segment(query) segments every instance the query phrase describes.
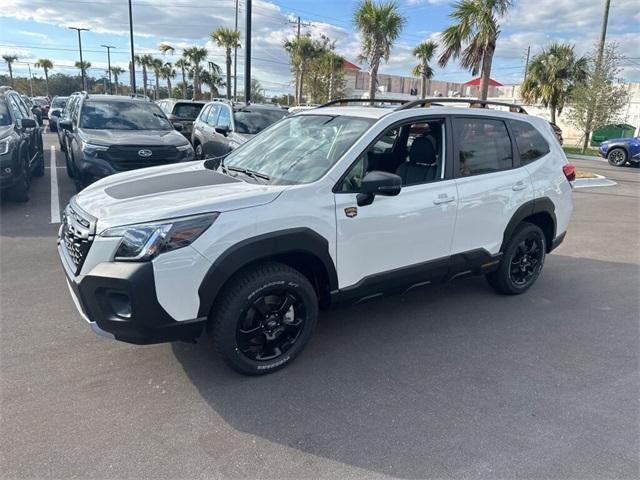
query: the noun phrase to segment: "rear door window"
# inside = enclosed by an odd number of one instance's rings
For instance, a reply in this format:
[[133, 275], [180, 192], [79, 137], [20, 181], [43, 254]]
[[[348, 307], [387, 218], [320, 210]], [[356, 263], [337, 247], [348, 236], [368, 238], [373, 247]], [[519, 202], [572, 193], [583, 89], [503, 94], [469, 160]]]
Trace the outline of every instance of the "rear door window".
[[526, 165], [542, 157], [550, 152], [549, 144], [535, 127], [527, 122], [514, 120], [510, 120], [511, 128], [514, 135], [517, 147], [519, 152], [521, 165]]
[[511, 140], [505, 124], [502, 120], [484, 118], [456, 117], [454, 123], [458, 169], [457, 176], [463, 177], [497, 172], [513, 168], [513, 156]]
[[221, 108], [221, 105], [217, 104], [213, 104], [215, 105], [212, 105], [206, 121], [207, 124], [211, 126], [215, 127], [216, 125], [217, 118]]
[[173, 109], [173, 114], [179, 118], [192, 120], [198, 117], [199, 114], [203, 107], [203, 104], [191, 103], [176, 103]]

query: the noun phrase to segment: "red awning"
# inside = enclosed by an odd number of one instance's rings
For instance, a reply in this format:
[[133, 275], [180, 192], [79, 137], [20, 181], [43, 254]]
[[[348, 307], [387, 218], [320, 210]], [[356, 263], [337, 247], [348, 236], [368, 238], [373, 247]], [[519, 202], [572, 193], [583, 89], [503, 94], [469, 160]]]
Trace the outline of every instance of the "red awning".
[[[464, 84], [466, 86], [479, 86], [481, 82], [481, 77], [476, 78], [469, 81]], [[504, 85], [490, 78], [489, 81], [489, 86], [502, 86]]]

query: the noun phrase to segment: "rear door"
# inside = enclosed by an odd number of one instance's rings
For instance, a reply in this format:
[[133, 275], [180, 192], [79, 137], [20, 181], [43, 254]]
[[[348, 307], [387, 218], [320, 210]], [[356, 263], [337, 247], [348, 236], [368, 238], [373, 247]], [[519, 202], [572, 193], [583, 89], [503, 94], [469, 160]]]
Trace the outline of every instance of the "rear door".
[[457, 217], [452, 249], [453, 254], [481, 249], [493, 254], [498, 253], [502, 244], [504, 232], [508, 223], [517, 209], [526, 202], [533, 199], [533, 191], [531, 179], [526, 169], [520, 165], [516, 147], [508, 124], [500, 118], [477, 116], [457, 116], [453, 118], [454, 158], [454, 171], [459, 199]]
[[216, 136], [215, 127], [218, 115], [219, 114], [221, 105], [213, 103], [208, 113], [206, 121], [200, 125], [201, 131], [204, 133], [201, 135], [203, 150], [205, 157], [212, 157], [216, 156], [215, 151], [215, 138]]

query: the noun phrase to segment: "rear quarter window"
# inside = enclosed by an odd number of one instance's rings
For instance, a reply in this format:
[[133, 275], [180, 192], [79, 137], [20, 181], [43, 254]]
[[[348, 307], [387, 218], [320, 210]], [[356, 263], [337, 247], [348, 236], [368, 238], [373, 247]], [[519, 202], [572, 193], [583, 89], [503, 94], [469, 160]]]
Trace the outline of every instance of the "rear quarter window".
[[536, 128], [532, 125], [526, 122], [511, 120], [510, 122], [512, 131], [514, 135], [517, 147], [519, 152], [521, 165], [526, 165], [537, 160], [551, 151], [548, 143]]

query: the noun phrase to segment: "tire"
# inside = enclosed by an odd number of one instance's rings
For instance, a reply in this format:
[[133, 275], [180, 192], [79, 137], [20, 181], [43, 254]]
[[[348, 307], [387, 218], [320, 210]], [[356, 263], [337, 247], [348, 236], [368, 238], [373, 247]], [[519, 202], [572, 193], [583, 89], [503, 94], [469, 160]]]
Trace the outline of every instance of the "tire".
[[70, 158], [70, 154], [65, 149], [64, 154], [65, 152], [65, 156], [66, 172], [68, 176], [68, 177], [74, 179], [77, 175], [72, 162]]
[[34, 171], [33, 175], [36, 177], [40, 177], [44, 176], [45, 172], [45, 162], [43, 148], [41, 143], [39, 147], [39, 159]]
[[507, 244], [501, 261], [497, 270], [486, 275], [488, 283], [499, 293], [507, 295], [515, 295], [524, 293], [535, 283], [541, 273], [546, 255], [546, 242], [544, 234], [538, 226], [524, 221], [516, 230]]
[[17, 202], [25, 203], [29, 200], [30, 180], [28, 168], [27, 163], [28, 163], [26, 158], [23, 158], [21, 164], [22, 170], [19, 178], [16, 184], [7, 190], [7, 194], [9, 198]]
[[237, 273], [220, 293], [211, 313], [209, 334], [216, 351], [229, 366], [238, 372], [247, 375], [264, 375], [285, 367], [303, 350], [315, 330], [318, 313], [318, 301], [314, 288], [306, 277], [296, 270], [280, 263], [270, 262], [246, 268]]
[[607, 159], [609, 164], [613, 166], [620, 167], [626, 164], [628, 159], [628, 155], [626, 151], [622, 148], [612, 148], [607, 154]]
[[200, 143], [196, 143], [194, 150], [195, 152], [195, 156], [196, 160], [200, 160], [204, 159], [204, 154], [202, 145]]

